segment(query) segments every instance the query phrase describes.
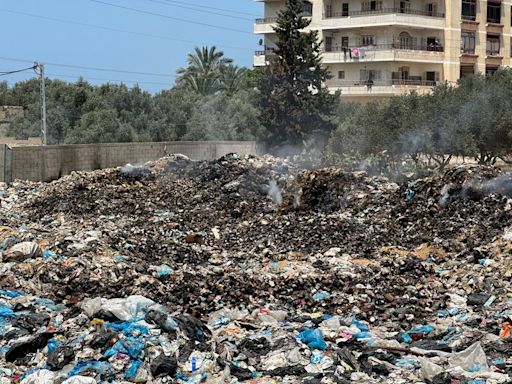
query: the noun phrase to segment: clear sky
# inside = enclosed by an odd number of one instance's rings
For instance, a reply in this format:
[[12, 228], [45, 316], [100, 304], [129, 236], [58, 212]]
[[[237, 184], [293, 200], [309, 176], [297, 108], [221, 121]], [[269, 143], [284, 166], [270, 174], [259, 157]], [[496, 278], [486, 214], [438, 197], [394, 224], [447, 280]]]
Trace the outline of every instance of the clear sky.
[[[82, 76], [94, 84], [121, 80], [130, 86], [137, 82], [143, 88], [153, 92], [170, 88], [174, 82], [176, 69], [185, 65], [186, 56], [195, 46], [215, 45], [242, 66], [251, 66], [254, 52], [257, 48], [258, 36], [252, 33], [254, 19], [262, 14], [262, 4], [251, 0], [11, 0], [0, 0], [0, 33], [3, 37], [0, 52], [0, 72], [30, 67], [33, 60], [46, 64], [47, 77], [73, 81]], [[28, 71], [22, 73], [0, 77], [0, 81], [6, 80], [11, 83], [32, 77], [35, 73]], [[122, 72], [102, 71], [98, 69], [114, 69]], [[26, 62], [6, 59], [26, 60]]]

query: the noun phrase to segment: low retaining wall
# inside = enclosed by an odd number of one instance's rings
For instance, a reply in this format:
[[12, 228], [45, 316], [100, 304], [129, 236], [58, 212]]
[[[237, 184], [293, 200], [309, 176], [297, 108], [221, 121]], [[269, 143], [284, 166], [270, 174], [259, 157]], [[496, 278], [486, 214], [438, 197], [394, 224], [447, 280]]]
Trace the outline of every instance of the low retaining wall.
[[0, 181], [9, 182], [16, 179], [36, 181], [49, 181], [57, 179], [74, 171], [87, 171], [120, 166], [129, 163], [137, 165], [175, 153], [183, 154], [194, 160], [212, 160], [228, 153], [235, 152], [241, 155], [252, 154], [258, 154], [258, 148], [256, 142], [215, 141], [217, 142], [173, 142], [151, 143], [124, 143], [80, 145], [59, 145], [42, 147], [14, 147], [0, 146]]

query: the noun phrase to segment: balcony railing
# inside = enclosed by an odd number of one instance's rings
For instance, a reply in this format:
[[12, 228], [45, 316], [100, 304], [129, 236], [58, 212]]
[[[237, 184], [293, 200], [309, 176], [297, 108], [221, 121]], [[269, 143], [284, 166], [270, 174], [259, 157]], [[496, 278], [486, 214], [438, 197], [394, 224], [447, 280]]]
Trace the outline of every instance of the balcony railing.
[[366, 46], [362, 46], [338, 47], [328, 47], [324, 48], [324, 52], [343, 52], [346, 50], [357, 48], [359, 49], [364, 48], [368, 52], [382, 50], [410, 50], [423, 51], [440, 52], [444, 52], [444, 47], [440, 45], [430, 44], [412, 44], [390, 43], [385, 44], [379, 44]]
[[324, 18], [341, 18], [348, 17], [363, 16], [385, 14], [408, 14], [425, 16], [430, 17], [444, 18], [444, 13], [434, 12], [422, 10], [414, 9], [392, 8], [384, 8], [382, 9], [368, 10], [344, 12], [330, 12], [324, 14]]
[[[422, 80], [400, 79], [384, 79], [380, 80], [373, 80], [373, 84], [370, 84], [374, 87], [383, 86], [418, 86], [433, 87], [437, 85], [439, 81]], [[356, 87], [369, 86], [368, 80], [339, 80], [337, 81], [330, 81], [326, 84], [330, 87]]]
[[476, 21], [476, 15], [468, 15], [462, 14], [461, 16], [462, 20], [469, 21]]
[[273, 49], [268, 49], [264, 50], [261, 50], [255, 51], [255, 56], [262, 56], [269, 55], [273, 55], [275, 54], [275, 50]]
[[486, 55], [489, 56], [499, 56], [497, 57], [501, 56], [500, 54], [500, 50], [489, 49], [487, 50], [486, 51]]
[[[258, 24], [269, 24], [277, 22], [278, 17], [268, 17], [264, 18], [259, 18], [255, 19], [255, 23]], [[306, 12], [305, 12], [300, 15], [303, 17], [312, 17], [312, 13]]]
[[461, 50], [461, 54], [470, 54], [474, 55], [475, 54], [475, 50], [474, 46], [473, 48], [466, 48], [462, 47]]
[[256, 24], [260, 24], [275, 23], [277, 21], [277, 17], [269, 17], [265, 18], [257, 18], [255, 21]]

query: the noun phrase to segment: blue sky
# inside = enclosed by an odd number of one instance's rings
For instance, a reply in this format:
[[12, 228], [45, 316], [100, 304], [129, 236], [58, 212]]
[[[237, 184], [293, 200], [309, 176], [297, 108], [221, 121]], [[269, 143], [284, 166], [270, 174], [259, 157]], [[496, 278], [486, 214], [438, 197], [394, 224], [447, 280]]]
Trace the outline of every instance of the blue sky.
[[[262, 5], [252, 0], [47, 0], [0, 0], [0, 34], [4, 37], [0, 51], [0, 71], [15, 70], [31, 66], [30, 61], [38, 61], [46, 64], [47, 77], [73, 81], [82, 76], [94, 84], [121, 80], [130, 86], [138, 81], [141, 87], [152, 92], [170, 88], [174, 81], [176, 69], [185, 65], [186, 56], [195, 46], [214, 45], [221, 49], [239, 65], [250, 66], [259, 38], [253, 34], [253, 20], [262, 13]], [[0, 81], [7, 80], [11, 83], [32, 77], [34, 73], [28, 72], [0, 77]], [[122, 72], [102, 71], [98, 69], [114, 69]], [[62, 65], [96, 68], [92, 69], [68, 67]], [[30, 62], [14, 61], [8, 59], [25, 60]], [[178, 19], [188, 20], [193, 22], [186, 22]]]

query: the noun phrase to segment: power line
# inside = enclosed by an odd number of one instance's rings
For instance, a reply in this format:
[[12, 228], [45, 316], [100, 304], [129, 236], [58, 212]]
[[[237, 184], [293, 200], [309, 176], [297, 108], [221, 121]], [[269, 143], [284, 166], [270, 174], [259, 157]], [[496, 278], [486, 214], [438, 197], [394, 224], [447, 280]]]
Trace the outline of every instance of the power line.
[[[130, 71], [126, 70], [114, 69], [103, 68], [83, 66], [71, 64], [54, 63], [50, 62], [45, 62], [46, 65], [68, 68], [82, 69], [89, 70], [105, 72], [111, 72], [129, 74], [143, 75], [147, 76], [166, 77], [172, 77], [175, 75], [169, 74], [154, 73], [148, 72]], [[4, 57], [0, 57], [0, 60], [12, 61], [17, 62], [32, 62], [34, 61], [23, 59], [12, 58]]]
[[165, 6], [175, 7], [179, 8], [186, 9], [202, 13], [217, 15], [230, 18], [249, 21], [253, 20], [246, 17], [231, 15], [225, 13], [215, 12], [211, 10], [209, 10], [198, 8], [192, 7], [194, 6], [189, 6], [171, 3], [157, 0], [145, 0], [147, 1], [158, 4], [167, 5]]
[[28, 71], [26, 70], [31, 70], [31, 69], [35, 71], [37, 67], [37, 65], [33, 65], [32, 67], [25, 68], [23, 69], [7, 71], [2, 71], [0, 72], [0, 76], [4, 76], [13, 74]]
[[127, 10], [143, 14], [150, 15], [167, 19], [199, 25], [205, 26], [218, 29], [237, 32], [241, 33], [250, 34], [252, 35], [252, 32], [250, 32], [233, 28], [225, 27], [220, 26], [181, 18], [174, 17], [162, 14], [138, 9], [119, 5], [106, 2], [99, 0], [89, 0], [89, 1], [100, 4], [121, 9]]
[[173, 85], [171, 83], [155, 82], [146, 81], [126, 80], [112, 79], [91, 77], [77, 76], [58, 74], [53, 73], [49, 73], [46, 75], [50, 76], [66, 78], [83, 78], [86, 80], [104, 81], [107, 82], [130, 83], [137, 84], [160, 85], [164, 85], [169, 86]]
[[[110, 72], [127, 74], [131, 74], [148, 75], [161, 77], [170, 78], [174, 79], [180, 76], [176, 74], [162, 74], [142, 72], [111, 69], [92, 67], [81, 66], [72, 64], [66, 64], [46, 62], [45, 63], [46, 66], [54, 66], [66, 68], [86, 69], [95, 71]], [[170, 85], [170, 83], [156, 82], [145, 81], [129, 80], [118, 80], [103, 78], [94, 78], [88, 77], [89, 79], [102, 81], [123, 82], [146, 84], [163, 85]], [[32, 62], [34, 61], [23, 59], [3, 57], [0, 57], [0, 60], [10, 61], [17, 62]], [[87, 77], [80, 75], [75, 76], [54, 74], [55, 76], [64, 77], [68, 77], [72, 78], [81, 77], [87, 78]], [[218, 77], [203, 77], [203, 79], [218, 79]], [[28, 68], [32, 69], [33, 67]]]
[[[50, 21], [82, 26], [92, 28], [116, 32], [142, 36], [186, 43], [204, 45], [204, 42], [200, 42], [191, 40], [179, 39], [173, 37], [162, 35], [151, 34], [115, 28], [92, 24], [85, 23], [74, 21], [39, 15], [23, 12], [16, 11], [5, 9], [0, 9], [0, 12], [10, 13], [13, 14], [31, 17]], [[222, 47], [232, 49], [248, 51], [247, 47], [239, 47], [223, 45]]]
[[[244, 15], [255, 17], [259, 17], [259, 15], [254, 14], [246, 12], [236, 11], [223, 8], [214, 7], [201, 5], [202, 6], [193, 6], [203, 8], [205, 9], [209, 9], [227, 12], [235, 14]], [[185, 2], [173, 0], [163, 0], [168, 3], [172, 3], [177, 4], [190, 6], [191, 5]]]

